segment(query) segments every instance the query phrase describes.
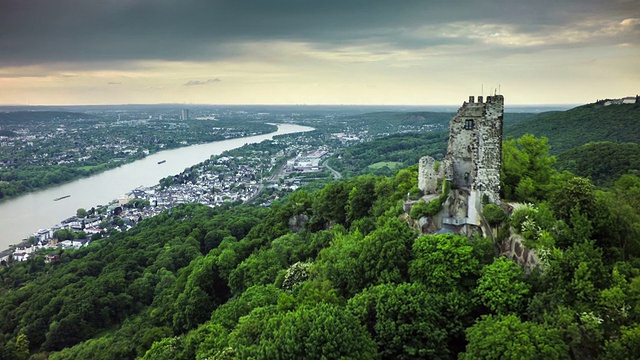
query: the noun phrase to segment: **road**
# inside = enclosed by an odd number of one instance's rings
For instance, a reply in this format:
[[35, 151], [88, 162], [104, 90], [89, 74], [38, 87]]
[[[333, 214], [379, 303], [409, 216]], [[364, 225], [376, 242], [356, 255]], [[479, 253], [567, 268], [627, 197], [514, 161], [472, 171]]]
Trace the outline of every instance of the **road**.
[[[279, 179], [284, 177], [284, 174], [286, 162], [285, 160], [274, 172], [273, 175], [268, 178], [266, 182], [269, 183], [277, 183]], [[254, 201], [261, 193], [265, 188], [265, 184], [261, 183], [258, 189], [255, 194], [254, 194], [248, 199], [244, 202], [244, 204], [248, 204]]]
[[342, 176], [341, 174], [332, 168], [328, 165], [328, 159], [323, 162], [323, 166], [330, 170], [332, 173], [334, 177], [334, 180], [337, 180], [341, 178]]

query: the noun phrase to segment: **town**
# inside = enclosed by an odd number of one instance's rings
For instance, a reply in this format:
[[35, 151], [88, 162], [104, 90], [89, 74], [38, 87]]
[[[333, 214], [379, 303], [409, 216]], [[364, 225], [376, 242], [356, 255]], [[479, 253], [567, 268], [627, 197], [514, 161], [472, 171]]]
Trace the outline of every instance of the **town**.
[[232, 150], [190, 168], [179, 174], [162, 179], [159, 184], [151, 187], [138, 187], [105, 205], [99, 205], [88, 210], [78, 209], [77, 214], [68, 218], [51, 228], [38, 230], [20, 244], [0, 253], [0, 264], [5, 265], [26, 260], [38, 253], [46, 253], [45, 262], [58, 260], [60, 250], [77, 249], [91, 242], [134, 227], [139, 222], [184, 203], [199, 203], [212, 207], [253, 202], [262, 206], [268, 206], [283, 196], [313, 181], [334, 179], [340, 175], [321, 164], [336, 149], [335, 144], [350, 144], [360, 140], [353, 134], [336, 133], [331, 136], [333, 146], [319, 144], [318, 138], [312, 135], [296, 134], [281, 136], [277, 139]]
[[250, 136], [275, 130], [274, 123], [293, 123], [316, 128], [313, 132], [277, 136], [273, 140], [245, 146], [226, 152], [160, 180], [156, 186], [136, 188], [107, 204], [99, 204], [88, 210], [82, 209], [53, 227], [44, 229], [26, 229], [27, 239], [0, 253], [0, 264], [27, 260], [39, 251], [53, 255], [61, 249], [78, 248], [90, 242], [133, 227], [140, 221], [183, 203], [197, 202], [213, 207], [246, 203], [269, 206], [291, 192], [313, 183], [319, 186], [343, 175], [328, 165], [330, 156], [350, 146], [392, 134], [413, 131], [431, 132], [443, 129], [450, 117], [449, 113], [362, 112], [360, 108], [343, 107], [338, 109], [284, 108], [191, 107], [190, 111], [174, 107], [147, 106], [139, 108], [89, 107], [70, 108], [63, 111], [23, 111], [0, 113], [3, 119], [0, 131], [0, 200], [95, 174], [164, 150], [224, 139]]

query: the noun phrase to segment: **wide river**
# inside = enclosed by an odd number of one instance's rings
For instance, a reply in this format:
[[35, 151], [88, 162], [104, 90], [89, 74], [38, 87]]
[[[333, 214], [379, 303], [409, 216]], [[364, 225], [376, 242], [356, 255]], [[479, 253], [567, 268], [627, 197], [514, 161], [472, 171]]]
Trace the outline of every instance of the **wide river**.
[[[180, 173], [186, 168], [209, 159], [211, 155], [218, 155], [225, 151], [235, 149], [250, 143], [258, 143], [278, 135], [310, 131], [314, 128], [291, 124], [277, 124], [278, 131], [267, 134], [226, 140], [163, 151], [111, 170], [55, 187], [26, 194], [10, 200], [0, 203], [0, 251], [6, 249], [12, 244], [16, 244], [40, 229], [49, 228], [63, 220], [74, 215], [78, 208], [90, 208], [97, 205], [104, 205], [139, 186], [154, 186], [162, 178]], [[67, 195], [71, 197], [57, 201], [53, 199]], [[157, 164], [164, 159], [165, 163]]]

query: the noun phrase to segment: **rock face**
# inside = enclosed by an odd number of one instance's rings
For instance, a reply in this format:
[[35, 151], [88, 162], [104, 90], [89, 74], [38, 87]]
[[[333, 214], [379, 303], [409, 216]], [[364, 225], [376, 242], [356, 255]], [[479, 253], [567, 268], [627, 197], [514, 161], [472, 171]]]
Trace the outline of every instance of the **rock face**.
[[510, 237], [499, 244], [499, 251], [501, 255], [511, 259], [522, 267], [528, 273], [539, 266], [541, 262], [539, 257], [535, 250], [527, 248], [523, 243], [523, 240], [521, 236], [513, 233]]
[[300, 215], [294, 215], [290, 218], [289, 219], [288, 223], [289, 227], [292, 231], [297, 233], [298, 232], [304, 228], [309, 219], [307, 215], [303, 214], [298, 214]]

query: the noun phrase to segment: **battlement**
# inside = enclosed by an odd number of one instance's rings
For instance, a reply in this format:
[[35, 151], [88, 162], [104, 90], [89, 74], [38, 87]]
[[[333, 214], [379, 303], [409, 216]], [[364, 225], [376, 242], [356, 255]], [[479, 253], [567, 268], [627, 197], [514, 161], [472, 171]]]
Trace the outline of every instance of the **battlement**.
[[[502, 95], [495, 95], [491, 96], [487, 96], [486, 99], [486, 104], [499, 103], [503, 103], [504, 99]], [[476, 103], [475, 101], [475, 97], [473, 96], [469, 96], [469, 99], [467, 103], [464, 104], [485, 104], [484, 103], [484, 98], [482, 95], [477, 97], [478, 102]]]

